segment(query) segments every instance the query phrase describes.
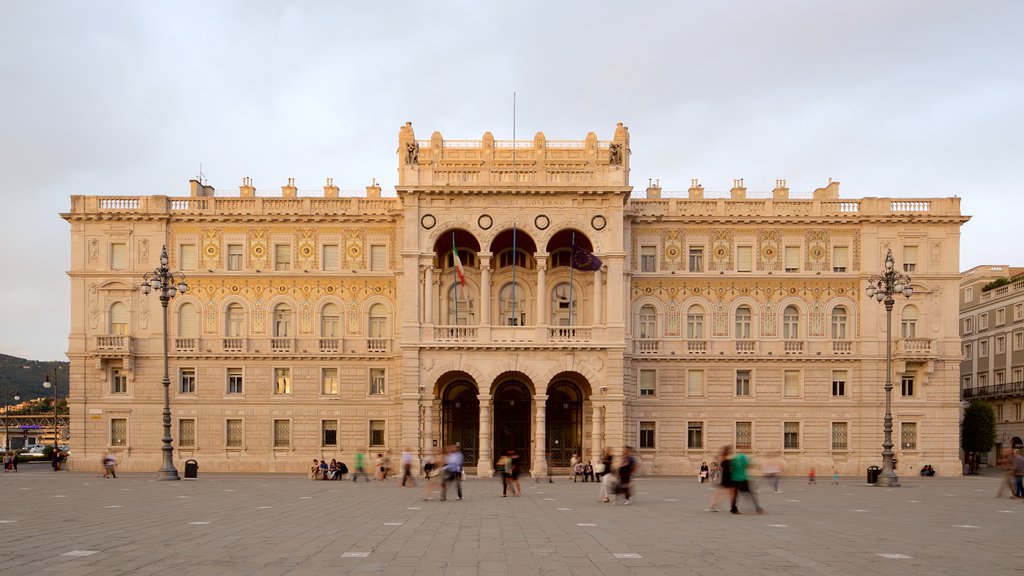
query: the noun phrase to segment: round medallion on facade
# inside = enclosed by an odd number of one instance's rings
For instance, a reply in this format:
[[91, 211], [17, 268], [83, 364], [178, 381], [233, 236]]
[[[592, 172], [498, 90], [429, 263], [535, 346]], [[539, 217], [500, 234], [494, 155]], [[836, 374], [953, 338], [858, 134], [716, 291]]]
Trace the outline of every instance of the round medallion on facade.
[[535, 219], [534, 223], [536, 228], [539, 230], [544, 230], [548, 228], [550, 224], [549, 218], [545, 215], [538, 215]]
[[425, 214], [421, 219], [421, 225], [423, 228], [428, 230], [433, 228], [436, 224], [436, 218], [431, 214]]
[[824, 256], [825, 251], [822, 246], [817, 245], [812, 248], [811, 253], [812, 258], [816, 260], [821, 260]]
[[262, 259], [265, 252], [265, 247], [261, 244], [254, 244], [252, 251], [253, 256], [257, 259]]
[[240, 291], [240, 287], [237, 285], [232, 285], [231, 287], [231, 291], [234, 293], [236, 293]]
[[325, 287], [325, 291], [329, 294], [330, 294], [334, 293], [335, 289], [336, 288], [332, 285], [329, 285]]
[[482, 214], [478, 219], [478, 226], [483, 230], [487, 230], [491, 228], [493, 223], [492, 217], [487, 214]]
[[596, 230], [602, 230], [606, 227], [607, 222], [605, 217], [601, 215], [597, 215], [592, 218], [591, 223], [592, 227]]

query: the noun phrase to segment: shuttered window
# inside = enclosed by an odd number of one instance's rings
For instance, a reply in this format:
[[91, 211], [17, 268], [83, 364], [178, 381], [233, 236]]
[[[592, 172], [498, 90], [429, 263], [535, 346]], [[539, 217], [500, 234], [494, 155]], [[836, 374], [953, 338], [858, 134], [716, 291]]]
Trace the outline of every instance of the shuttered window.
[[835, 246], [833, 249], [833, 260], [832, 264], [833, 268], [833, 272], [846, 272], [848, 265], [848, 247], [844, 246]]
[[182, 271], [192, 271], [197, 269], [198, 257], [197, 246], [194, 244], [183, 244], [179, 246], [179, 266]]
[[193, 338], [198, 337], [199, 331], [199, 316], [197, 307], [193, 303], [187, 302], [180, 306], [179, 311], [179, 327], [178, 336], [184, 338]]
[[903, 270], [906, 272], [912, 272], [916, 271], [916, 265], [918, 261], [918, 246], [905, 246], [903, 250]]
[[799, 371], [793, 370], [786, 370], [784, 373], [784, 396], [789, 397], [797, 397], [800, 393], [800, 375]]
[[371, 245], [370, 248], [370, 269], [373, 271], [383, 271], [387, 269], [387, 253], [385, 245]]
[[799, 271], [800, 265], [800, 248], [797, 246], [785, 246], [785, 272], [795, 272]]
[[750, 272], [752, 269], [752, 248], [749, 246], [742, 246], [737, 248], [737, 261], [736, 270], [739, 272]]
[[279, 244], [275, 246], [275, 271], [287, 271], [291, 269], [291, 246], [287, 244]]
[[337, 271], [339, 268], [339, 249], [338, 245], [323, 245], [322, 269], [325, 271]]
[[689, 370], [687, 375], [688, 393], [689, 396], [704, 396], [704, 373], [700, 370]]
[[110, 243], [110, 268], [113, 270], [122, 270], [127, 268], [127, 244], [123, 243]]

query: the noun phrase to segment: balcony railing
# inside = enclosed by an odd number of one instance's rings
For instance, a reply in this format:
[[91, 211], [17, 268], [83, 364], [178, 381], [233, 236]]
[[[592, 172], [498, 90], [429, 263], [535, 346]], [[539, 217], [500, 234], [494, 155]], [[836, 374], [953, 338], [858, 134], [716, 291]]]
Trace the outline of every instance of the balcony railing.
[[833, 340], [832, 343], [832, 350], [833, 354], [837, 354], [846, 355], [852, 354], [853, 350], [853, 345], [852, 341], [846, 340]]
[[805, 342], [800, 340], [785, 340], [783, 348], [785, 354], [790, 355], [796, 355], [803, 354], [805, 350]]
[[638, 354], [657, 354], [659, 350], [660, 341], [656, 339], [638, 339], [634, 341], [634, 352]]
[[200, 338], [190, 337], [188, 338], [174, 338], [173, 343], [174, 351], [181, 353], [193, 353], [200, 350]]
[[367, 353], [388, 353], [390, 346], [390, 339], [384, 338], [371, 338], [367, 340]]
[[706, 354], [708, 350], [708, 341], [704, 340], [688, 340], [686, 343], [686, 347], [687, 353], [694, 354]]
[[736, 340], [735, 343], [735, 348], [736, 354], [741, 355], [751, 355], [756, 353], [756, 342], [753, 340]]
[[464, 342], [477, 340], [478, 330], [477, 326], [465, 326], [452, 325], [448, 326], [436, 326], [433, 331], [434, 339], [440, 342]]
[[320, 338], [318, 341], [318, 348], [321, 353], [336, 353], [342, 350], [342, 340], [339, 338]]
[[1013, 396], [1024, 396], [1024, 381], [996, 384], [966, 389], [962, 390], [962, 399], [966, 400], [984, 398], [1008, 397]]
[[96, 337], [96, 350], [101, 353], [131, 354], [132, 338], [126, 335], [106, 335]]
[[933, 340], [928, 338], [900, 338], [897, 343], [897, 353], [907, 356], [927, 356], [933, 354]]
[[222, 338], [222, 347], [224, 352], [235, 352], [233, 353], [245, 352], [247, 348], [247, 338], [230, 337], [232, 338]]
[[588, 327], [553, 327], [548, 329], [548, 340], [554, 342], [585, 342], [592, 340], [592, 329]]
[[272, 353], [284, 353], [291, 352], [294, 347], [294, 339], [290, 338], [284, 338], [276, 337], [271, 339], [270, 345]]

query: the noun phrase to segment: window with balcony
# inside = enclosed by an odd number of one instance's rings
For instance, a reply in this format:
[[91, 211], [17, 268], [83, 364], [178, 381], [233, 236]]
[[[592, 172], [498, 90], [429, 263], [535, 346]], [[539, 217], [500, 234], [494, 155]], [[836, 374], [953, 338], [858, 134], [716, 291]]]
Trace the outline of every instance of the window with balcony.
[[847, 382], [848, 374], [846, 370], [832, 370], [832, 397], [847, 397]]
[[903, 251], [903, 272], [915, 272], [918, 261], [918, 246], [904, 246]]
[[178, 447], [195, 447], [196, 443], [196, 423], [195, 419], [178, 419]]
[[128, 332], [128, 325], [129, 313], [127, 305], [121, 302], [116, 302], [109, 308], [109, 335], [126, 335]]
[[789, 273], [798, 272], [800, 269], [800, 246], [786, 246], [784, 249], [784, 262], [785, 272]]
[[994, 384], [998, 385], [1006, 383], [1005, 378], [1005, 370], [999, 369], [1001, 370], [995, 370], [993, 374], [994, 378]]
[[282, 303], [275, 306], [273, 314], [273, 336], [276, 338], [286, 338], [292, 336], [292, 310], [289, 305]]
[[327, 447], [338, 446], [338, 420], [321, 420], [321, 438], [322, 446]]
[[911, 398], [915, 396], [915, 376], [908, 374], [901, 377], [901, 396], [907, 398]]
[[636, 337], [640, 339], [653, 339], [657, 338], [656, 311], [652, 305], [645, 305], [640, 309], [637, 321]]
[[912, 305], [907, 305], [902, 309], [901, 320], [901, 332], [902, 338], [907, 339], [916, 338], [917, 331], [918, 313], [917, 308]]
[[704, 248], [691, 246], [688, 250], [688, 266], [690, 272], [701, 272], [705, 269], [703, 263], [704, 257]]
[[383, 447], [385, 444], [385, 433], [386, 429], [384, 420], [369, 420], [369, 445], [372, 447]]
[[127, 419], [123, 418], [112, 418], [110, 421], [110, 446], [119, 447], [127, 446], [127, 438], [128, 432], [127, 423]]
[[226, 436], [225, 445], [231, 448], [239, 448], [243, 446], [243, 421], [240, 419], [226, 419], [225, 432]]
[[849, 445], [848, 440], [848, 422], [833, 422], [831, 428], [831, 450], [847, 450]]
[[178, 336], [182, 338], [195, 338], [199, 336], [200, 322], [199, 315], [199, 311], [196, 305], [190, 302], [184, 302], [178, 309]]
[[736, 267], [737, 272], [752, 272], [752, 246], [738, 246], [736, 249], [736, 254], [737, 258]]
[[832, 268], [834, 273], [840, 273], [847, 272], [849, 260], [849, 248], [846, 246], [834, 246], [833, 251]]
[[748, 450], [752, 449], [752, 422], [746, 421], [735, 423], [735, 446], [737, 450]]
[[796, 450], [800, 448], [800, 422], [784, 422], [784, 449], [791, 450]]
[[987, 386], [989, 384], [988, 377], [988, 373], [983, 372], [978, 374], [978, 386], [981, 387]]
[[687, 338], [700, 340], [704, 338], [704, 309], [698, 305], [691, 305], [687, 312]]
[[321, 262], [323, 271], [339, 271], [339, 245], [335, 244], [325, 244], [322, 248], [322, 258]]
[[800, 396], [800, 372], [797, 370], [785, 370], [783, 373], [783, 393], [784, 397], [793, 398]]
[[655, 370], [647, 369], [641, 369], [639, 372], [639, 395], [642, 397], [646, 396], [653, 397], [656, 393], [656, 379], [657, 373]]
[[244, 373], [242, 368], [226, 368], [227, 380], [227, 394], [239, 395], [244, 393]]
[[737, 308], [735, 316], [735, 338], [739, 340], [749, 340], [751, 336], [752, 315], [751, 310], [748, 306], [744, 305]]
[[640, 424], [639, 448], [644, 449], [653, 449], [656, 447], [655, 442], [655, 422], [651, 421], [641, 421]]
[[687, 375], [687, 395], [693, 397], [699, 397], [704, 395], [704, 372], [701, 370], [688, 370]]
[[329, 367], [321, 369], [321, 393], [325, 395], [337, 395], [339, 390], [338, 385], [338, 368], [334, 367]]
[[735, 395], [738, 397], [751, 397], [751, 370], [737, 370], [735, 376]]
[[179, 378], [179, 394], [186, 394], [188, 395], [196, 393], [196, 368], [192, 367], [187, 368], [179, 368], [178, 374]]
[[388, 328], [388, 323], [387, 310], [383, 304], [375, 304], [370, 308], [369, 315], [369, 337], [372, 339], [384, 339], [389, 337]]
[[180, 270], [185, 271], [195, 271], [198, 267], [198, 254], [197, 245], [193, 243], [189, 243], [179, 245], [179, 259], [178, 261]]
[[[476, 315], [476, 309], [474, 289], [471, 285], [461, 285], [453, 284], [448, 293], [448, 325], [454, 325], [465, 326], [477, 324]], [[525, 306], [519, 306], [517, 312], [525, 312]]]
[[227, 271], [239, 271], [243, 270], [244, 263], [243, 248], [243, 244], [227, 244]]
[[127, 256], [127, 244], [125, 243], [116, 242], [110, 244], [110, 270], [123, 270], [127, 268], [128, 257]]
[[704, 449], [704, 422], [688, 422], [687, 445], [687, 449]]
[[291, 246], [288, 244], [276, 244], [274, 247], [274, 267], [275, 271], [287, 271], [291, 270]]
[[1024, 381], [1024, 368], [1012, 368], [1012, 382], [1020, 382]]
[[110, 371], [111, 394], [127, 394], [127, 375], [124, 369], [120, 367], [112, 367]]
[[274, 395], [290, 395], [292, 392], [292, 377], [291, 368], [287, 367], [279, 367], [273, 369], [274, 383]]
[[657, 247], [652, 245], [640, 246], [640, 272], [657, 272], [657, 264], [656, 260], [657, 256]]
[[[506, 283], [499, 292], [499, 303], [500, 323], [505, 326], [526, 326], [527, 314], [527, 292], [520, 284]], [[552, 311], [553, 319], [558, 321], [558, 325], [569, 325], [570, 319], [570, 308], [575, 309], [579, 305], [575, 301], [580, 295], [576, 293], [570, 294], [569, 283], [564, 283], [554, 287], [552, 293], [553, 299], [560, 297], [560, 301], [552, 302]], [[575, 300], [570, 303], [570, 298]]]
[[847, 340], [847, 311], [845, 307], [841, 306], [837, 306], [832, 310], [831, 317], [831, 332], [833, 340]]
[[339, 307], [333, 303], [327, 303], [321, 310], [321, 315], [320, 332], [322, 338], [339, 338], [341, 335], [340, 312]]
[[578, 307], [578, 303], [575, 296], [570, 294], [569, 283], [559, 283], [552, 290], [550, 307], [551, 313], [551, 317], [550, 321], [552, 326], [563, 326], [576, 325], [576, 314]]
[[800, 315], [799, 310], [795, 305], [790, 305], [785, 308], [783, 315], [783, 338], [789, 340], [795, 340], [800, 338]]
[[917, 450], [917, 423], [909, 422], [903, 422], [901, 425], [900, 443], [903, 450]]
[[369, 383], [369, 395], [384, 395], [386, 392], [386, 370], [383, 368], [371, 368], [369, 371], [370, 382]]
[[275, 419], [273, 422], [273, 444], [275, 448], [282, 448], [290, 446], [290, 437], [291, 421], [283, 419]]

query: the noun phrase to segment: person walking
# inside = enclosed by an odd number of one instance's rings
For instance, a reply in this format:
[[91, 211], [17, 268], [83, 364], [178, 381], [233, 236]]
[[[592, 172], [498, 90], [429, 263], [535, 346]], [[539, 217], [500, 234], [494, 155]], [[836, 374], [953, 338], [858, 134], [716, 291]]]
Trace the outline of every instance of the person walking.
[[614, 493], [614, 488], [615, 475], [612, 470], [612, 455], [610, 449], [605, 448], [602, 454], [600, 466], [605, 470], [599, 476], [601, 487], [599, 491], [599, 497], [604, 502], [610, 502], [610, 495]]
[[522, 462], [517, 452], [514, 449], [509, 452], [509, 459], [508, 468], [509, 472], [508, 481], [509, 486], [513, 488], [513, 496], [517, 497], [521, 495], [521, 486], [519, 480], [519, 476], [521, 472]]
[[354, 462], [355, 470], [352, 476], [352, 480], [355, 484], [360, 474], [368, 482], [370, 482], [369, 478], [365, 471], [366, 457], [362, 450], [357, 450], [354, 456]]
[[416, 483], [412, 472], [413, 456], [411, 451], [407, 446], [403, 451], [401, 456], [402, 474], [401, 486], [405, 488], [407, 480], [409, 481], [412, 487], [416, 487]]
[[623, 454], [618, 472], [619, 485], [615, 493], [623, 495], [623, 505], [631, 505], [631, 481], [636, 469], [636, 460], [633, 454], [633, 448], [627, 445], [623, 447]]
[[808, 485], [816, 485], [816, 472], [814, 467], [811, 467], [808, 472]]
[[780, 477], [783, 467], [783, 463], [780, 456], [774, 456], [767, 459], [762, 465], [762, 472], [772, 487], [774, 493], [780, 493], [779, 487]]
[[462, 501], [462, 492], [461, 477], [463, 462], [463, 454], [457, 445], [448, 447], [448, 452], [445, 457], [443, 476], [440, 500], [445, 501], [447, 496], [448, 484], [452, 482], [456, 482], [457, 496], [457, 500]]
[[512, 451], [510, 449], [508, 452], [500, 457], [497, 463], [497, 467], [500, 474], [502, 485], [502, 497], [507, 497], [507, 493], [510, 482], [512, 461], [511, 455]]
[[717, 477], [716, 486], [710, 502], [707, 511], [712, 512], [718, 512], [716, 506], [719, 499], [721, 497], [730, 502], [732, 498], [732, 481], [730, 473], [731, 466], [732, 446], [728, 445], [722, 448], [720, 454], [720, 465], [715, 463], [715, 477]]
[[577, 463], [579, 462], [579, 458], [576, 454], [572, 454], [570, 461], [570, 464], [568, 478], [574, 480], [576, 468]]
[[740, 493], [744, 493], [748, 495], [753, 503], [756, 511], [759, 515], [765, 511], [760, 506], [755, 493], [751, 490], [748, 478], [748, 469], [750, 465], [750, 459], [745, 453], [736, 453], [731, 460], [730, 476], [733, 487], [730, 512], [734, 514], [739, 514], [737, 503], [738, 497]]
[[1013, 453], [1012, 449], [1005, 449], [1001, 455], [999, 463], [1003, 467], [1003, 472], [996, 498], [1002, 498], [1004, 490], [1008, 489], [1010, 494], [1010, 499], [1017, 499], [1016, 490], [1013, 482], [1012, 463], [1012, 457]]
[[104, 469], [103, 478], [111, 477], [117, 479], [115, 470], [116, 464], [116, 456], [109, 450], [107, 450], [102, 458], [102, 462]]
[[438, 487], [439, 482], [438, 479], [442, 478], [442, 468], [440, 463], [442, 462], [442, 456], [440, 452], [436, 454], [427, 456], [423, 467], [425, 476], [425, 491], [424, 500], [431, 500], [434, 492]]
[[1011, 469], [1014, 483], [1015, 495], [1018, 498], [1024, 498], [1024, 457], [1019, 453], [1013, 452], [1011, 459]]

